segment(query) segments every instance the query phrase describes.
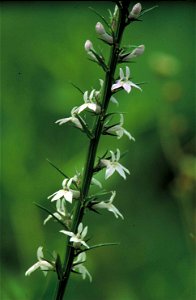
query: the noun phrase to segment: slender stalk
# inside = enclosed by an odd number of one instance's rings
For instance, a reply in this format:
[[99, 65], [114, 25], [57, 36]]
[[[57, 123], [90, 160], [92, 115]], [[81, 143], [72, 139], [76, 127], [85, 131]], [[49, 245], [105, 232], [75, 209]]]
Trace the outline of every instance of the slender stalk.
[[[92, 178], [94, 171], [94, 167], [96, 156], [97, 150], [102, 132], [104, 124], [104, 120], [112, 93], [111, 88], [117, 64], [119, 51], [119, 47], [122, 37], [125, 26], [126, 26], [125, 21], [126, 7], [120, 7], [119, 11], [119, 15], [117, 27], [114, 38], [114, 42], [111, 48], [110, 58], [109, 60], [108, 69], [105, 75], [104, 85], [102, 97], [102, 109], [101, 113], [98, 117], [94, 129], [94, 137], [90, 140], [85, 168], [83, 182], [81, 190], [81, 197], [77, 204], [76, 209], [74, 216], [72, 232], [76, 233], [78, 225], [82, 221], [84, 214], [84, 204], [85, 200], [88, 195], [89, 190]], [[63, 276], [59, 283], [57, 291], [56, 300], [62, 300], [66, 289], [72, 266], [74, 258], [74, 248], [68, 246], [65, 257], [64, 266], [64, 271]]]

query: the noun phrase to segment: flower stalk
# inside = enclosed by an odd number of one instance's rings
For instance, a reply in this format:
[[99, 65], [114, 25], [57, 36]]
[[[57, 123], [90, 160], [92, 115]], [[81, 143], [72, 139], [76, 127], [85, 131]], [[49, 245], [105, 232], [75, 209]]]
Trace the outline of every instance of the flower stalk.
[[[94, 167], [97, 150], [102, 132], [104, 125], [104, 121], [110, 99], [112, 95], [112, 91], [111, 89], [118, 60], [120, 49], [120, 44], [125, 26], [126, 15], [127, 11], [123, 6], [119, 11], [119, 16], [117, 25], [117, 29], [114, 38], [114, 42], [112, 46], [109, 63], [108, 66], [108, 70], [105, 75], [105, 83], [103, 88], [102, 99], [102, 104], [101, 113], [98, 117], [94, 130], [94, 138], [91, 139], [89, 145], [85, 169], [83, 183], [82, 185], [80, 202], [78, 202], [73, 225], [73, 232], [75, 232], [80, 222], [82, 221], [84, 212], [84, 206], [85, 200], [88, 195], [89, 189], [93, 175], [94, 171]], [[57, 292], [56, 300], [62, 300], [66, 288], [74, 258], [74, 248], [69, 248], [65, 260], [65, 271], [62, 280], [60, 280], [59, 285]]]
[[[108, 150], [96, 164], [98, 146], [102, 135], [108, 135], [115, 136], [118, 140], [125, 134], [130, 140], [134, 140], [130, 133], [122, 127], [124, 122], [123, 113], [117, 113], [120, 118], [120, 123], [109, 125], [109, 119], [113, 113], [108, 114], [107, 110], [110, 102], [118, 104], [118, 102], [113, 95], [123, 88], [129, 94], [133, 87], [141, 90], [140, 86], [133, 83], [130, 79], [130, 69], [126, 65], [126, 75], [121, 67], [119, 71], [120, 78], [115, 78], [115, 74], [117, 65], [122, 62], [128, 61], [134, 57], [140, 56], [144, 51], [144, 45], [140, 45], [130, 53], [126, 54], [121, 46], [121, 42], [125, 28], [132, 22], [138, 19], [141, 13], [142, 8], [140, 3], [136, 4], [129, 13], [129, 5], [130, 1], [117, 1], [113, 15], [110, 11], [110, 24], [101, 16], [108, 28], [107, 32], [101, 22], [96, 23], [95, 30], [100, 39], [110, 47], [110, 55], [108, 63], [106, 63], [103, 55], [96, 52], [91, 41], [86, 40], [84, 47], [88, 55], [90, 55], [92, 61], [97, 63], [104, 70], [104, 80], [100, 79], [100, 83], [101, 87], [99, 91], [94, 89], [90, 92], [87, 91], [83, 92], [79, 89], [83, 96], [84, 103], [78, 107], [74, 107], [71, 111], [71, 116], [57, 120], [56, 123], [60, 125], [71, 123], [84, 134], [88, 137], [89, 145], [84, 169], [81, 173], [77, 172], [73, 177], [69, 177], [57, 167], [53, 163], [49, 162], [64, 178], [61, 189], [49, 196], [48, 199], [56, 204], [56, 212], [51, 212], [47, 209], [39, 205], [38, 206], [49, 214], [44, 221], [45, 224], [52, 219], [60, 224], [63, 229], [59, 231], [66, 236], [67, 241], [65, 255], [64, 259], [62, 263], [59, 255], [55, 254], [51, 262], [43, 257], [42, 247], [39, 247], [37, 253], [38, 262], [28, 269], [26, 273], [27, 276], [39, 268], [47, 275], [47, 272], [52, 270], [57, 273], [58, 283], [55, 300], [63, 300], [71, 272], [76, 273], [81, 275], [84, 280], [87, 276], [91, 282], [92, 278], [84, 264], [86, 260], [86, 251], [102, 246], [110, 245], [115, 243], [102, 244], [90, 246], [87, 238], [88, 226], [83, 225], [83, 221], [84, 213], [88, 210], [94, 212], [105, 209], [112, 213], [117, 218], [125, 219], [117, 207], [113, 205], [113, 201], [116, 195], [116, 191], [98, 193], [91, 196], [90, 189], [92, 184], [96, 185], [102, 190], [102, 184], [93, 176], [98, 172], [105, 168], [106, 169], [105, 178], [106, 180], [112, 176], [115, 171], [126, 180], [126, 174], [130, 174], [129, 170], [119, 162], [121, 156], [120, 151], [117, 147], [116, 153], [110, 150], [107, 157]], [[92, 118], [94, 118], [93, 126], [89, 126], [87, 122], [85, 113], [92, 113]], [[111, 194], [109, 199], [104, 198]], [[70, 213], [69, 209], [70, 205], [72, 209]]]

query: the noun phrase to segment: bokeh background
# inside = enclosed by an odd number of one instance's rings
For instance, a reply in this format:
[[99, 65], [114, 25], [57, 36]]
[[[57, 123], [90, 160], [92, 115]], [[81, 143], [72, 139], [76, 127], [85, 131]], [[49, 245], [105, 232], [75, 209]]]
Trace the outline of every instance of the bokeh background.
[[[93, 282], [83, 281], [76, 275], [72, 275], [67, 292], [66, 299], [73, 300], [95, 299], [114, 300], [193, 300], [195, 295], [194, 277], [195, 273], [194, 192], [195, 170], [194, 147], [195, 149], [194, 130], [195, 107], [194, 98], [195, 72], [194, 49], [195, 32], [194, 28], [195, 4], [189, 1], [143, 2], [145, 9], [157, 4], [158, 8], [142, 17], [143, 22], [137, 22], [128, 28], [124, 36], [123, 44], [146, 45], [146, 52], [131, 67], [134, 82], [146, 81], [142, 93], [134, 89], [130, 95], [121, 92], [116, 96], [120, 103], [119, 108], [111, 104], [110, 111], [119, 110], [125, 112], [125, 127], [135, 138], [137, 142], [131, 142], [125, 137], [120, 140], [110, 137], [103, 137], [99, 150], [100, 155], [108, 148], [114, 151], [117, 147], [124, 151], [129, 150], [122, 162], [132, 172], [125, 182], [117, 173], [103, 184], [106, 189], [117, 190], [116, 205], [124, 215], [125, 220], [116, 220], [112, 214], [105, 212], [101, 215], [87, 214], [84, 222], [89, 225], [89, 233], [92, 238], [92, 244], [107, 242], [119, 242], [121, 246], [116, 246], [94, 250], [88, 254], [87, 266], [93, 277]], [[51, 273], [45, 278], [39, 270], [27, 278], [24, 274], [28, 267], [36, 262], [36, 251], [39, 245], [50, 251], [57, 249], [63, 256], [64, 248], [64, 236], [58, 233], [59, 226], [51, 222], [44, 227], [43, 220], [47, 215], [35, 206], [34, 201], [47, 207], [53, 207], [46, 198], [61, 187], [62, 176], [52, 168], [45, 159], [48, 158], [71, 176], [83, 167], [87, 149], [87, 138], [71, 126], [57, 126], [54, 122], [58, 119], [70, 115], [71, 108], [82, 103], [81, 95], [69, 82], [73, 82], [83, 90], [99, 87], [98, 79], [103, 77], [103, 73], [96, 64], [90, 63], [84, 50], [85, 39], [91, 39], [95, 48], [100, 49], [108, 56], [108, 47], [98, 40], [95, 33], [95, 23], [101, 20], [88, 8], [91, 6], [106, 17], [108, 8], [113, 9], [113, 2], [83, 2], [73, 1], [29, 2], [6, 2], [2, 4], [1, 41], [2, 150], [1, 238], [1, 297], [5, 300], [16, 300], [53, 299], [55, 288], [55, 275]], [[101, 179], [104, 174], [100, 174], [97, 178]]]

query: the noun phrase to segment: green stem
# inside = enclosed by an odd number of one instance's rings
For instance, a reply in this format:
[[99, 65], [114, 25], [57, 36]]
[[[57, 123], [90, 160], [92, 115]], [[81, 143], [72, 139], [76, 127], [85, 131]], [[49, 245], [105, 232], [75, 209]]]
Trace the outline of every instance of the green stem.
[[[126, 25], [125, 22], [126, 8], [121, 7], [119, 10], [119, 15], [117, 27], [114, 44], [112, 46], [108, 68], [106, 72], [103, 91], [102, 100], [102, 112], [98, 117], [95, 125], [94, 136], [90, 141], [85, 168], [83, 182], [81, 192], [81, 201], [78, 201], [76, 209], [74, 216], [73, 225], [72, 231], [76, 233], [79, 224], [82, 220], [84, 215], [84, 202], [88, 194], [92, 178], [94, 171], [94, 167], [97, 150], [102, 132], [104, 123], [104, 118], [106, 114], [109, 102], [112, 94], [111, 89], [117, 64], [119, 51], [119, 47], [122, 37], [124, 29]], [[63, 277], [59, 282], [59, 287], [58, 285], [56, 300], [62, 300], [65, 292], [73, 263], [74, 257], [74, 247], [67, 247], [64, 265], [64, 273]]]

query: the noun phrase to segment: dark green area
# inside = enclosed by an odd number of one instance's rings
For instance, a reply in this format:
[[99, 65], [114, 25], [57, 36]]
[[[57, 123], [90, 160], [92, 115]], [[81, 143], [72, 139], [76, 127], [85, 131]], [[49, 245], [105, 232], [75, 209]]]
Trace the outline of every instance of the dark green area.
[[[194, 91], [195, 79], [194, 66], [194, 14], [195, 6], [193, 2], [185, 1], [159, 1], [158, 8], [143, 17], [143, 22], [136, 22], [126, 30], [123, 43], [136, 45], [145, 44], [146, 48], [145, 54], [137, 59], [136, 63], [130, 65], [134, 82], [146, 81], [142, 93], [134, 89], [130, 96], [123, 92], [116, 95], [120, 103], [119, 108], [112, 104], [109, 111], [125, 111], [125, 127], [135, 137], [136, 142], [129, 142], [125, 136], [120, 140], [104, 136], [99, 149], [99, 154], [119, 148], [123, 151], [128, 150], [128, 155], [123, 158], [122, 163], [131, 171], [131, 175], [125, 181], [116, 174], [103, 183], [106, 189], [118, 191], [115, 204], [125, 217], [125, 221], [117, 220], [108, 212], [103, 212], [102, 216], [94, 214], [87, 214], [84, 222], [89, 225], [89, 234], [92, 244], [107, 242], [120, 242], [120, 246], [96, 249], [88, 254], [87, 268], [93, 277], [93, 282], [84, 281], [73, 273], [65, 299], [74, 300], [94, 299], [115, 300], [194, 300], [195, 251], [194, 214], [193, 208], [195, 175], [194, 142], [195, 114]], [[49, 274], [45, 280], [42, 273], [38, 271], [32, 274], [30, 278], [24, 276], [25, 271], [36, 261], [36, 249], [41, 245], [48, 251], [58, 250], [62, 256], [64, 252], [64, 236], [59, 233], [59, 226], [51, 222], [44, 227], [42, 224], [46, 214], [35, 206], [34, 202], [54, 209], [47, 196], [61, 188], [62, 176], [47, 163], [46, 157], [59, 166], [70, 176], [83, 167], [87, 148], [87, 138], [74, 128], [68, 125], [58, 126], [54, 123], [57, 119], [68, 116], [73, 106], [80, 105], [83, 101], [78, 91], [73, 88], [70, 82], [76, 83], [82, 90], [99, 89], [98, 79], [103, 77], [103, 71], [99, 67], [89, 61], [84, 50], [84, 42], [88, 39], [92, 40], [95, 48], [99, 48], [108, 54], [108, 48], [97, 39], [94, 28], [99, 18], [87, 8], [91, 6], [106, 16], [108, 7], [113, 10], [113, 2], [53, 2], [41, 2], [6, 2], [2, 3], [1, 26], [2, 39], [1, 48], [2, 148], [2, 180], [1, 211], [2, 239], [1, 243], [2, 259], [2, 282], [1, 297], [6, 300], [19, 300], [52, 299], [55, 287], [55, 274]], [[153, 1], [142, 4], [146, 8], [158, 4]], [[97, 178], [102, 179], [104, 174], [100, 174]]]

